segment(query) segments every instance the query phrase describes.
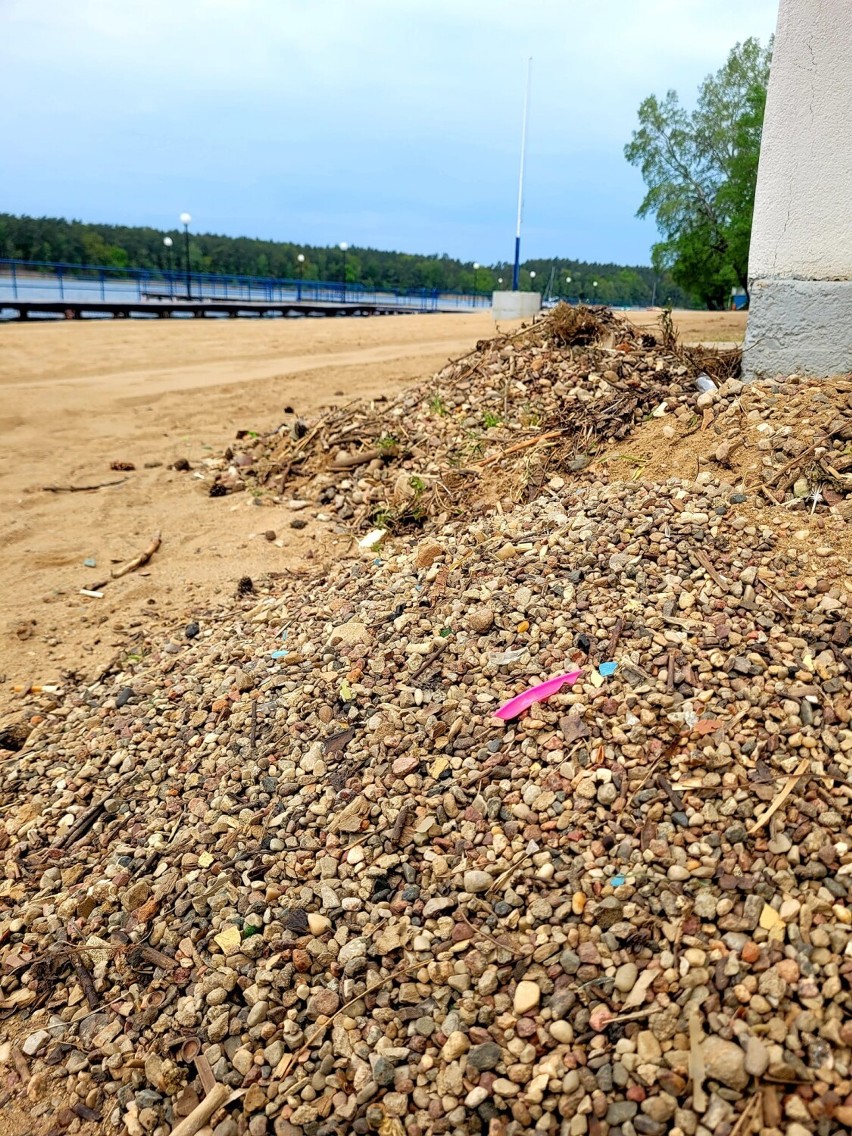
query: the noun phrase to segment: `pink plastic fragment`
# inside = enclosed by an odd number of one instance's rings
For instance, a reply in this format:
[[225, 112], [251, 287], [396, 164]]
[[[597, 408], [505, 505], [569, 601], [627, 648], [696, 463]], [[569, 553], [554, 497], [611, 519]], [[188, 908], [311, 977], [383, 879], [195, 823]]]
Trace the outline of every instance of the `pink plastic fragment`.
[[574, 671], [550, 679], [525, 691], [507, 702], [495, 712], [495, 716], [503, 720], [509, 720], [516, 717], [535, 703], [546, 699], [557, 693], [565, 685], [572, 685], [581, 675], [582, 671]]

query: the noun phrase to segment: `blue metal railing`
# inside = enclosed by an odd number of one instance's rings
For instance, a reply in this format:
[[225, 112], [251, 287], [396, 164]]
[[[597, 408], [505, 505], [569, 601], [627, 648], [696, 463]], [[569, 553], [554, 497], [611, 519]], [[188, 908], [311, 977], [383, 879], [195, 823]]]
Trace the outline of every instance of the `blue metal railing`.
[[334, 303], [355, 307], [361, 304], [385, 304], [422, 312], [490, 307], [490, 294], [420, 288], [408, 289], [372, 289], [358, 283], [221, 274], [164, 269], [149, 269], [0, 258], [0, 309], [4, 301], [56, 299], [84, 303], [88, 300], [105, 302], [186, 301], [243, 301], [247, 303], [311, 302]]

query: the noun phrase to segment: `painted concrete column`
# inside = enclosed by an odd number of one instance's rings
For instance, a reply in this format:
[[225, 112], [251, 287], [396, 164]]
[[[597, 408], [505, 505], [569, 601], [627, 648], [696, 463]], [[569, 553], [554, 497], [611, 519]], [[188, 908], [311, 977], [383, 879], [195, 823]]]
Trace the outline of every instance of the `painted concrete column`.
[[497, 321], [524, 319], [533, 316], [541, 310], [541, 293], [524, 291], [495, 291], [492, 295], [492, 310], [493, 318]]
[[749, 264], [751, 302], [745, 348], [744, 369], [747, 379], [765, 375], [799, 373], [826, 375], [852, 370], [852, 2], [848, 0], [781, 0], [761, 149]]

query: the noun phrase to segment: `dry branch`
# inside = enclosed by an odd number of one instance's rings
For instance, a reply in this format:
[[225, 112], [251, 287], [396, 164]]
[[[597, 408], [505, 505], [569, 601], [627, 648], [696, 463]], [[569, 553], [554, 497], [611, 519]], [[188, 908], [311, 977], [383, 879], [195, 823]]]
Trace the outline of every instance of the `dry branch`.
[[75, 485], [51, 485], [42, 487], [43, 491], [55, 493], [66, 492], [72, 493], [83, 492], [91, 492], [96, 491], [102, 488], [117, 486], [123, 484], [128, 481], [128, 477], [123, 479], [109, 481], [90, 485], [79, 486]]
[[142, 553], [111, 571], [111, 578], [116, 579], [136, 570], [146, 564], [158, 549], [161, 543], [161, 535], [159, 531], [153, 537], [151, 542]]
[[748, 829], [749, 835], [753, 835], [766, 825], [772, 817], [781, 807], [794, 790], [800, 780], [807, 772], [810, 766], [810, 758], [803, 758], [799, 765], [770, 805]]
[[232, 1092], [229, 1086], [217, 1084], [189, 1114], [172, 1129], [170, 1136], [195, 1136], [206, 1124], [213, 1115], [229, 1098]]

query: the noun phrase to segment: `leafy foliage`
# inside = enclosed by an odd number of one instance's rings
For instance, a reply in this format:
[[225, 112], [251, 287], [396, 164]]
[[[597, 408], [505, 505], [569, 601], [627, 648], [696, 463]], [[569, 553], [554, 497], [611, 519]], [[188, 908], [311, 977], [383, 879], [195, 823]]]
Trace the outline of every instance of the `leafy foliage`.
[[637, 215], [654, 216], [663, 239], [653, 247], [653, 262], [658, 271], [670, 270], [674, 280], [712, 308], [723, 307], [733, 285], [747, 289], [748, 250], [772, 43], [763, 48], [757, 39], [751, 38], [733, 48], [724, 66], [701, 83], [695, 108], [687, 112], [673, 89], [661, 100], [652, 94], [639, 106], [639, 126], [625, 150], [627, 160], [640, 168], [648, 190]]

